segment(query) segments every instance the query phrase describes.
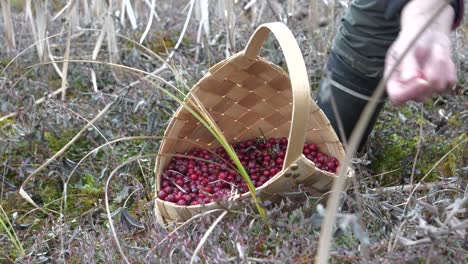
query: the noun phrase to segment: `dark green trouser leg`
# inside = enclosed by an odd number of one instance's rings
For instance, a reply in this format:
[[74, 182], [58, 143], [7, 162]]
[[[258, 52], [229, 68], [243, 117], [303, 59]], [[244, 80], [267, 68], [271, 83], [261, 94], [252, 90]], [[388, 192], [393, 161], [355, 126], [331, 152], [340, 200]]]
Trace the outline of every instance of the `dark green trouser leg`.
[[[327, 65], [327, 69], [328, 73], [320, 83], [319, 94], [317, 104], [323, 111], [330, 121], [341, 141], [344, 142], [340, 128], [340, 122], [347, 142], [361, 114], [368, 102], [367, 98], [371, 96], [380, 79], [372, 79], [364, 77], [349, 67], [332, 52]], [[374, 126], [380, 112], [384, 104], [383, 101], [379, 104], [364, 132], [362, 140], [359, 148], [362, 148]], [[334, 100], [337, 112], [335, 113], [333, 105]]]

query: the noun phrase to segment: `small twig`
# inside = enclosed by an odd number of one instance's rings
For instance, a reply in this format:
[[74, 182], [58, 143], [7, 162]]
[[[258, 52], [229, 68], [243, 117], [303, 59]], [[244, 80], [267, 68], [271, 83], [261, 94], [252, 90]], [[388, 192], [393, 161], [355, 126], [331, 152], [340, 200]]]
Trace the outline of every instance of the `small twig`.
[[451, 208], [451, 212], [447, 215], [447, 217], [444, 222], [445, 225], [447, 225], [453, 216], [458, 213], [458, 211], [463, 205], [467, 203], [468, 199], [468, 197], [463, 198], [465, 199], [456, 199], [456, 200], [453, 205], [454, 205], [452, 210]]
[[405, 246], [415, 246], [424, 244], [428, 244], [431, 243], [431, 239], [429, 238], [425, 238], [417, 240], [410, 240], [403, 237], [398, 237], [398, 240]]
[[[184, 193], [187, 194], [187, 192], [172, 179], [169, 177], [163, 177], [167, 180], [174, 184], [176, 188], [177, 188]], [[174, 170], [167, 170], [174, 173], [179, 173], [177, 174], [183, 175], [183, 174]]]
[[[401, 192], [405, 192], [412, 191], [412, 190], [414, 186], [410, 184], [406, 185], [403, 185], [387, 187], [370, 189], [371, 192], [376, 193], [384, 194], [388, 193]], [[454, 183], [440, 182], [430, 182], [432, 183], [427, 183], [423, 184], [418, 187], [419, 190], [426, 190], [434, 188], [434, 187], [443, 186], [446, 188], [457, 188], [458, 184]]]
[[416, 167], [417, 162], [421, 148], [421, 146], [423, 138], [423, 118], [424, 106], [425, 105], [421, 104], [420, 121], [419, 131], [419, 135], [417, 144], [417, 148], [415, 156], [413, 161], [413, 165], [411, 173], [410, 182], [410, 186], [412, 186], [414, 181], [414, 178]]

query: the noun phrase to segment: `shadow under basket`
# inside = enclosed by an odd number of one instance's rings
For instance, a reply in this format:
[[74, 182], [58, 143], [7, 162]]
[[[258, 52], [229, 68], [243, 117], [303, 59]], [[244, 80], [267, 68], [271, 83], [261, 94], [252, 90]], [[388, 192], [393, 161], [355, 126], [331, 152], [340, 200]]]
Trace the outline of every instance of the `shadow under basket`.
[[[210, 68], [208, 73], [195, 84], [185, 102], [190, 105], [188, 97], [194, 98], [209, 114], [230, 144], [264, 136], [268, 138], [288, 137], [288, 143], [282, 170], [256, 190], [262, 200], [278, 201], [289, 193], [306, 191], [313, 195], [322, 195], [330, 190], [336, 175], [319, 169], [309, 160], [302, 153], [305, 142], [315, 143], [321, 152], [337, 158], [341, 164], [345, 156], [343, 147], [329, 121], [324, 114], [311, 98], [310, 89], [306, 68], [300, 49], [292, 33], [284, 24], [277, 22], [262, 25], [255, 31], [244, 50], [222, 61]], [[195, 147], [211, 149], [221, 146], [213, 135], [182, 105], [171, 119], [160, 147], [155, 167], [156, 181], [156, 194], [161, 188], [161, 175], [175, 153], [184, 153]], [[155, 213], [158, 223], [164, 226], [183, 223], [195, 215], [221, 207], [218, 203], [211, 203], [200, 205], [182, 206], [156, 198]], [[258, 55], [261, 47], [271, 31], [281, 45], [290, 75], [281, 68]], [[234, 200], [250, 197], [250, 192], [239, 195], [228, 198]], [[353, 177], [354, 171], [348, 167], [346, 177]]]

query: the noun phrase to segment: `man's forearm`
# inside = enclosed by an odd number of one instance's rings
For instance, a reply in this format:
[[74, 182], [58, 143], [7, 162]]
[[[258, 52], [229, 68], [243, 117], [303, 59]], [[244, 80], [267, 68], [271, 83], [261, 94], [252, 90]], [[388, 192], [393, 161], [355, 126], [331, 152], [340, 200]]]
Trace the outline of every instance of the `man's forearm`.
[[413, 0], [408, 2], [403, 9], [401, 15], [401, 31], [418, 32], [424, 25], [434, 14], [443, 4], [446, 7], [443, 10], [431, 24], [427, 30], [433, 31], [437, 31], [448, 35], [450, 33], [453, 23], [455, 15], [455, 11], [448, 3], [448, 1], [438, 0]]

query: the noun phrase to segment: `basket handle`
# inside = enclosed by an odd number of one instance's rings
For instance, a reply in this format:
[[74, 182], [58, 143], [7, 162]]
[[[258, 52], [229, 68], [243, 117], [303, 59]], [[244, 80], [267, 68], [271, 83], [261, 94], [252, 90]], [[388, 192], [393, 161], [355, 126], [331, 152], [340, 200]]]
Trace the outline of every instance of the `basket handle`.
[[292, 33], [285, 24], [278, 22], [273, 22], [260, 25], [251, 37], [244, 51], [244, 56], [248, 59], [256, 59], [263, 44], [271, 31], [275, 36], [283, 52], [289, 73], [290, 77], [292, 92], [292, 116], [288, 142], [283, 168], [287, 168], [297, 159], [302, 155], [305, 140], [306, 128], [310, 107], [309, 103], [311, 99], [309, 82], [306, 68], [301, 51]]

